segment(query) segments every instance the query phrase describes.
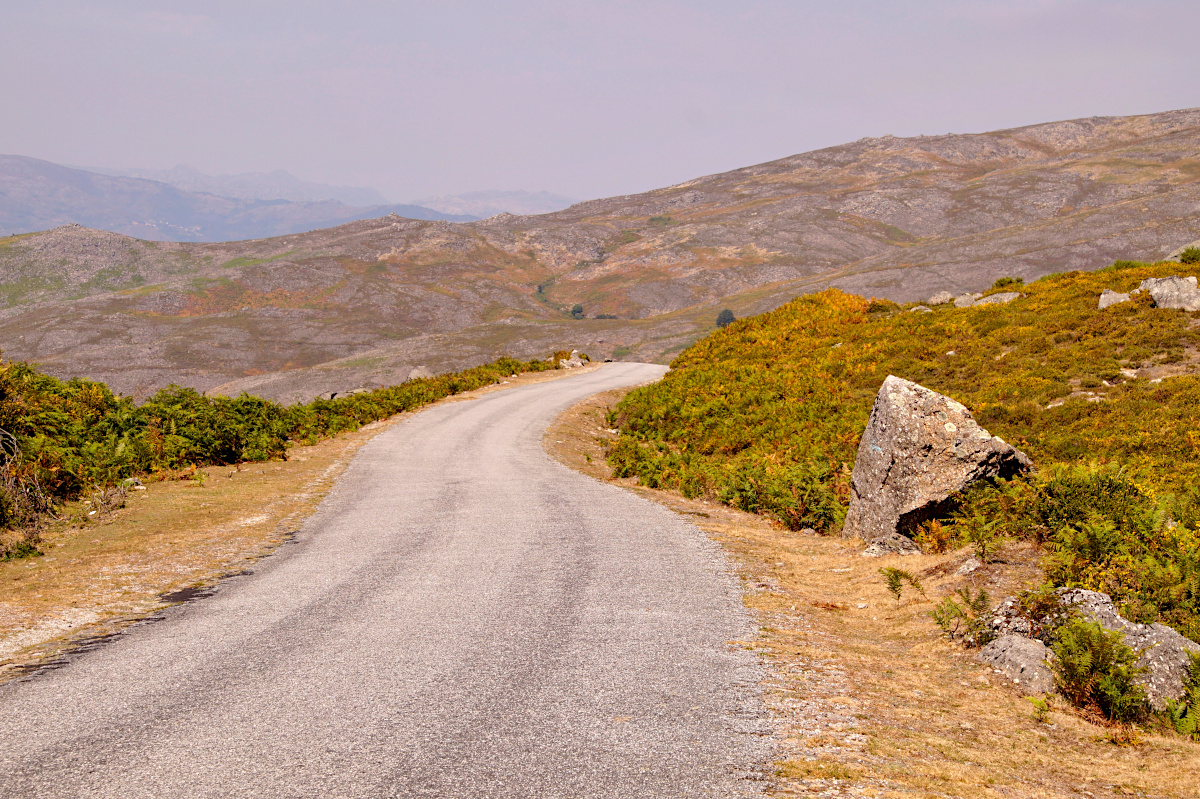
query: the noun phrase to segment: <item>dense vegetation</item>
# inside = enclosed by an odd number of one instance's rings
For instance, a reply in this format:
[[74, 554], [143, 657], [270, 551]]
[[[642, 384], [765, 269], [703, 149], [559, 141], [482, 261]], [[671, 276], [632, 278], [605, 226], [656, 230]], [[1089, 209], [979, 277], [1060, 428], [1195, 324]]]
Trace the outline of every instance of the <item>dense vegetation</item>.
[[1108, 591], [1141, 621], [1160, 618], [1200, 641], [1200, 540], [1196, 480], [1200, 473], [1200, 441], [1194, 422], [1200, 415], [1200, 377], [1189, 374], [1159, 381], [1130, 377], [1132, 369], [1160, 368], [1188, 372], [1200, 339], [1199, 314], [1153, 308], [1147, 295], [1101, 310], [1096, 305], [1102, 289], [1130, 292], [1145, 278], [1179, 273], [1180, 265], [1120, 262], [1107, 270], [1051, 276], [1022, 287], [1018, 281], [998, 281], [995, 291], [1019, 289], [1024, 296], [1013, 303], [919, 313], [832, 290], [799, 298], [774, 312], [735, 322], [682, 352], [663, 381], [631, 392], [613, 414], [623, 433], [609, 452], [616, 473], [693, 496], [707, 495], [747, 511], [771, 514], [793, 529], [837, 530], [843, 520], [857, 445], [879, 385], [891, 373], [949, 395], [969, 406], [983, 426], [1028, 453], [1040, 467], [1037, 476], [1011, 484], [985, 485], [963, 497], [956, 519], [926, 529], [921, 543], [935, 549], [970, 541], [985, 558], [1005, 536], [1025, 536], [1048, 547], [1048, 576], [1056, 583]]
[[204, 396], [192, 389], [174, 386], [160, 391], [140, 405], [112, 393], [105, 384], [77, 379], [63, 382], [22, 363], [0, 363], [0, 446], [3, 450], [0, 472], [0, 528], [19, 528], [25, 533], [0, 546], [0, 560], [37, 553], [36, 524], [57, 504], [89, 490], [111, 486], [126, 478], [194, 467], [284, 458], [291, 443], [310, 443], [455, 394], [488, 385], [515, 373], [553, 369], [558, 360], [521, 362], [505, 357], [493, 363], [442, 376], [411, 380], [395, 386], [287, 407], [247, 394], [234, 398]]

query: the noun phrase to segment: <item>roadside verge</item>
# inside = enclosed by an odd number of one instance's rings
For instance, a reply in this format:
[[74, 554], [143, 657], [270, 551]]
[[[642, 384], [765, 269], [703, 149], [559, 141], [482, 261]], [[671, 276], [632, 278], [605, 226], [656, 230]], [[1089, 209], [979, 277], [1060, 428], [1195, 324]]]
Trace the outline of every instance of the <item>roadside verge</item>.
[[[1041, 720], [1030, 702], [1008, 687], [1004, 677], [974, 660], [971, 652], [945, 640], [928, 615], [935, 601], [961, 587], [985, 590], [996, 600], [1038, 580], [1037, 555], [1028, 545], [1012, 545], [998, 554], [1001, 562], [958, 573], [970, 556], [966, 551], [930, 556], [864, 558], [860, 541], [793, 533], [764, 519], [711, 501], [686, 499], [678, 494], [640, 487], [634, 479], [613, 479], [604, 459], [604, 444], [617, 436], [607, 428], [606, 415], [628, 389], [600, 393], [564, 411], [545, 433], [546, 451], [569, 468], [628, 489], [686, 516], [724, 547], [742, 579], [744, 601], [761, 629], [756, 644], [766, 660], [765, 700], [778, 726], [782, 750], [776, 765], [775, 796], [972, 797], [1191, 797], [1200, 779], [1200, 745], [1178, 738], [1145, 733], [1132, 743], [1112, 728], [1091, 724], [1059, 703]], [[906, 587], [899, 600], [890, 595], [878, 570], [887, 566], [906, 569], [922, 580], [925, 596]]]

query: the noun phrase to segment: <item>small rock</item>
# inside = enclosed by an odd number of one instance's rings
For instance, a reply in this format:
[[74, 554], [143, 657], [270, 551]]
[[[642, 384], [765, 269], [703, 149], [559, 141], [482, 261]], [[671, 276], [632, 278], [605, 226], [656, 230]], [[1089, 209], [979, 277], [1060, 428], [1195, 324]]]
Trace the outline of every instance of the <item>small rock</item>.
[[903, 556], [920, 554], [920, 549], [911, 538], [894, 531], [889, 534], [872, 541], [862, 553], [863, 557], [879, 557], [889, 555], [899, 555]]
[[1019, 298], [1024, 295], [1017, 292], [1004, 292], [986, 296], [975, 301], [974, 305], [1002, 304], [1006, 304], [1014, 300]]
[[1014, 634], [1008, 634], [994, 640], [983, 647], [977, 655], [977, 659], [997, 669], [1028, 694], [1045, 694], [1055, 691], [1055, 683], [1052, 671], [1047, 664], [1047, 659], [1052, 656], [1049, 648], [1042, 642]]
[[982, 562], [976, 556], [971, 556], [963, 563], [959, 567], [954, 573], [955, 576], [966, 576], [977, 570], [982, 566]]
[[408, 377], [409, 380], [433, 378], [434, 373], [424, 366], [417, 366], [410, 370]]
[[955, 308], [966, 308], [975, 305], [976, 295], [964, 294], [955, 299], [953, 303]]
[[931, 313], [932, 309], [924, 305], [917, 305], [910, 309], [910, 312], [915, 313]]
[[955, 298], [949, 291], [941, 291], [931, 297], [927, 301], [927, 305], [940, 305], [952, 302]]
[[1118, 304], [1130, 301], [1132, 296], [1127, 293], [1120, 293], [1107, 289], [1105, 289], [1100, 296], [1099, 301], [1098, 308], [1103, 309]]
[[817, 535], [817, 531], [810, 527], [806, 527], [799, 531], [801, 535]]

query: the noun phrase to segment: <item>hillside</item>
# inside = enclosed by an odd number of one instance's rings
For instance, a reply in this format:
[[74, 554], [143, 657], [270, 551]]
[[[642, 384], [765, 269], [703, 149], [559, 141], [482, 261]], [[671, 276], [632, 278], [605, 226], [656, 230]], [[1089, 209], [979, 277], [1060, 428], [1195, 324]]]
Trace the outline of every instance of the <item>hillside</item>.
[[[504, 215], [462, 225], [387, 217], [274, 239], [222, 244], [157, 244], [75, 227], [0, 241], [0, 337], [7, 357], [36, 360], [57, 375], [85, 374], [127, 393], [145, 394], [169, 382], [235, 393], [243, 389], [285, 400], [405, 379], [413, 368], [452, 369], [508, 353], [525, 358], [567, 340], [596, 357], [665, 359], [711, 328], [718, 309], [728, 306], [739, 316], [770, 310], [797, 295], [832, 287], [904, 302], [940, 291], [981, 290], [1003, 275], [1030, 279], [1067, 269], [1094, 269], [1120, 258], [1153, 259], [1199, 237], [1200, 109], [1137, 117], [1093, 118], [973, 135], [866, 139], [641, 194], [584, 202], [555, 213], [523, 217]], [[567, 311], [578, 302], [588, 315], [618, 318], [572, 320]]]
[[[282, 235], [395, 213], [418, 219], [465, 221], [477, 217], [448, 214], [415, 205], [377, 205], [358, 207], [331, 200], [311, 201], [270, 200], [228, 197], [202, 191], [193, 191], [155, 180], [99, 174], [22, 156], [0, 155], [0, 236], [35, 231], [72, 223], [156, 241], [229, 241]], [[282, 188], [296, 190], [292, 184]]]
[[1195, 273], [1194, 265], [1121, 263], [1093, 273], [1073, 272], [995, 289], [1022, 292], [1012, 303], [917, 312], [833, 290], [800, 298], [771, 313], [733, 323], [681, 353], [662, 382], [633, 391], [615, 410], [621, 436], [609, 453], [617, 476], [637, 476], [641, 484], [719, 500], [742, 510], [770, 515], [790, 528], [837, 532], [844, 517], [858, 444], [880, 386], [889, 374], [911, 380], [966, 404], [984, 428], [1027, 453], [1039, 468], [1036, 477], [965, 496], [953, 523], [926, 527], [917, 539], [930, 553], [970, 541], [982, 530], [999, 538], [1028, 539], [1047, 547], [1046, 575], [1057, 583], [1105, 591], [1134, 609], [1143, 621], [1163, 620], [1200, 641], [1200, 442], [1193, 433], [1200, 395], [1200, 312], [1155, 308], [1148, 294], [1102, 310], [1096, 306], [1104, 288], [1129, 293], [1146, 278]]

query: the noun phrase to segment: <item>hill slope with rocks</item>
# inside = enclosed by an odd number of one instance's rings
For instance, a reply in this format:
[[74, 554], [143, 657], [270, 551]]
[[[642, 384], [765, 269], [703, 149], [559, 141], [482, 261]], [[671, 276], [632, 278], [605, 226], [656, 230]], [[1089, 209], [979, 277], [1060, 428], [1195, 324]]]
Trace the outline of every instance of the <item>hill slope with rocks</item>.
[[[527, 217], [504, 215], [464, 224], [385, 217], [258, 241], [204, 244], [154, 243], [77, 227], [0, 240], [0, 335], [6, 357], [39, 361], [53, 374], [94, 376], [127, 393], [143, 394], [172, 381], [207, 390], [247, 390], [284, 400], [402, 380], [416, 367], [439, 371], [489, 360], [502, 352], [523, 358], [573, 344], [595, 357], [665, 359], [711, 329], [718, 309], [729, 306], [740, 316], [774, 308], [795, 296], [831, 287], [901, 301], [923, 299], [938, 291], [978, 291], [1004, 275], [1031, 279], [1053, 272], [1099, 268], [1121, 258], [1153, 260], [1200, 236], [1200, 109], [1140, 116], [1072, 120], [982, 134], [867, 139], [695, 180], [655, 191], [580, 203], [555, 213]], [[571, 318], [577, 303], [586, 319]]]

